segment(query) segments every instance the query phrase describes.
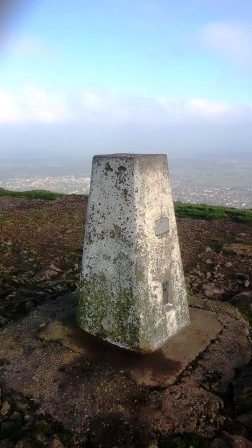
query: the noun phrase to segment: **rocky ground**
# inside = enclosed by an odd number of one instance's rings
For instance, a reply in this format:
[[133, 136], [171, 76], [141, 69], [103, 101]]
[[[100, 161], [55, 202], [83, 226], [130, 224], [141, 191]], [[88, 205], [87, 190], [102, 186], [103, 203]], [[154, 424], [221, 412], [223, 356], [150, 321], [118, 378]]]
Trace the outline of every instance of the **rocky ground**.
[[69, 196], [64, 198], [60, 198], [55, 201], [29, 200], [20, 198], [0, 197], [0, 325], [5, 325], [9, 320], [16, 319], [30, 311], [38, 304], [68, 291], [74, 290], [78, 283], [84, 231], [84, 224], [86, 205], [86, 200]]
[[[32, 394], [22, 393], [22, 388], [15, 387], [22, 375], [15, 366], [15, 376], [7, 380], [6, 373], [14, 372], [11, 368], [19, 347], [25, 347], [25, 354], [20, 360], [32, 358], [38, 363], [52, 351], [55, 359], [63, 354], [56, 353], [44, 342], [38, 342], [35, 333], [24, 346], [22, 338], [26, 328], [45, 310], [54, 319], [60, 296], [75, 290], [78, 283], [82, 250], [86, 204], [86, 199], [76, 196], [59, 198], [54, 201], [8, 197], [0, 197], [0, 324], [2, 328], [2, 348], [13, 336], [13, 347], [0, 360], [1, 381], [2, 387], [0, 415], [1, 421], [1, 438], [0, 447], [44, 447], [81, 446], [90, 447], [102, 446], [197, 447], [250, 447], [252, 420], [252, 369], [248, 356], [248, 330], [239, 314], [227, 317], [224, 326], [226, 336], [225, 354], [215, 356], [212, 347], [185, 371], [177, 384], [160, 390], [139, 388], [127, 376], [124, 371], [116, 374], [111, 366], [86, 361], [81, 363], [70, 350], [67, 356], [73, 358], [71, 366], [66, 368], [69, 375], [83, 374], [91, 389], [97, 386], [97, 381], [102, 378], [105, 382], [95, 394], [89, 397], [89, 410], [81, 433], [62, 416], [54, 402], [49, 406], [50, 396], [44, 405]], [[218, 306], [217, 312], [229, 316], [226, 303], [233, 303], [252, 324], [252, 232], [251, 223], [239, 223], [228, 220], [196, 220], [179, 218], [177, 222], [188, 293], [205, 308]], [[123, 403], [117, 402], [116, 412], [109, 412], [106, 418], [99, 409], [106, 401], [99, 401], [97, 396], [106, 397], [108, 408], [115, 406], [113, 399], [116, 394], [125, 399]], [[225, 371], [230, 358], [232, 367], [224, 388], [222, 370]], [[36, 370], [38, 366], [32, 365], [30, 382], [36, 384]], [[240, 370], [236, 370], [235, 356], [239, 362]], [[120, 406], [132, 414], [126, 416]], [[64, 363], [57, 368], [62, 368], [61, 377], [64, 373]], [[217, 357], [220, 361], [217, 368], [214, 361]], [[234, 339], [237, 343], [236, 348], [232, 349]], [[43, 383], [43, 387], [49, 391], [50, 387]], [[26, 369], [22, 366], [21, 373]]]

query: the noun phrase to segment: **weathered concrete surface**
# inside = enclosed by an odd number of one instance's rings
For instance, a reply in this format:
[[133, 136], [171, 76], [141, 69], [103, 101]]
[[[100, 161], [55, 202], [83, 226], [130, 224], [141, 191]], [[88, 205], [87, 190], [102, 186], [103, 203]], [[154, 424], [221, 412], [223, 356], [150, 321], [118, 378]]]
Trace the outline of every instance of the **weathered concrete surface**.
[[188, 306], [175, 217], [168, 173], [167, 157], [163, 155], [149, 155], [115, 154], [116, 155], [95, 156], [93, 160], [92, 174], [85, 235], [78, 318], [79, 325], [82, 329], [120, 346], [142, 351], [153, 351], [184, 326], [189, 324]]
[[[238, 312], [230, 305], [211, 301], [192, 300], [194, 308], [204, 309], [217, 314], [223, 328], [200, 355], [195, 358], [180, 374], [176, 382], [165, 387], [141, 387], [131, 377], [129, 371], [140, 357], [145, 364], [146, 371], [152, 371], [153, 378], [163, 378], [170, 374], [172, 363], [162, 355], [148, 354], [144, 355], [121, 349], [105, 342], [98, 353], [91, 336], [87, 353], [78, 353], [57, 342], [49, 342], [40, 339], [39, 334], [52, 321], [61, 322], [64, 327], [68, 319], [73, 319], [76, 312], [77, 297], [68, 295], [36, 308], [27, 318], [8, 325], [0, 334], [0, 380], [5, 389], [19, 393], [37, 406], [38, 415], [49, 414], [67, 429], [83, 434], [88, 434], [91, 446], [111, 447], [113, 439], [113, 446], [148, 446], [148, 444], [139, 444], [131, 438], [133, 433], [139, 431], [140, 441], [145, 430], [152, 435], [157, 433], [164, 437], [176, 433], [195, 432], [201, 435], [213, 437], [224, 423], [222, 393], [226, 392], [237, 368], [247, 364], [251, 355], [247, 325]], [[117, 435], [120, 428], [120, 445], [112, 434]], [[105, 444], [109, 439], [110, 445]]]
[[39, 337], [47, 342], [51, 341], [58, 342], [78, 353], [84, 354], [94, 359], [107, 361], [111, 361], [116, 365], [124, 367], [128, 371], [131, 378], [135, 380], [138, 385], [145, 386], [157, 386], [164, 387], [175, 382], [180, 373], [202, 352], [203, 352], [214, 338], [222, 331], [223, 327], [218, 318], [216, 313], [191, 307], [190, 312], [191, 325], [184, 328], [177, 334], [172, 337], [164, 344], [160, 350], [150, 355], [144, 354], [142, 355], [122, 350], [118, 350], [101, 340], [96, 340], [67, 322], [57, 321], [52, 321], [39, 333]]

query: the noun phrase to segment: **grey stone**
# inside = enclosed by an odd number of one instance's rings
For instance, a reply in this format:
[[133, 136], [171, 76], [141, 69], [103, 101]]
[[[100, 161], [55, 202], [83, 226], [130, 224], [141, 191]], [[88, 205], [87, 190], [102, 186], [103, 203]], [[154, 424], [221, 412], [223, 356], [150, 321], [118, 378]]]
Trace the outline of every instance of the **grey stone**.
[[235, 306], [239, 306], [243, 304], [251, 308], [251, 312], [252, 310], [252, 291], [242, 291], [234, 296], [231, 300], [230, 298], [230, 303]]
[[93, 161], [91, 183], [85, 235], [78, 316], [79, 326], [84, 330], [120, 346], [141, 351], [152, 351], [164, 344], [167, 339], [189, 324], [189, 316], [187, 299], [175, 217], [168, 172], [167, 157], [163, 155], [114, 154], [94, 157]]
[[211, 445], [211, 448], [252, 448], [252, 443], [247, 439], [239, 435], [233, 435], [226, 432], [223, 432], [222, 436], [219, 438], [214, 440]]
[[234, 296], [229, 302], [229, 303], [238, 308], [241, 313], [245, 315], [248, 320], [252, 323], [252, 291], [247, 291], [247, 290], [239, 293]]

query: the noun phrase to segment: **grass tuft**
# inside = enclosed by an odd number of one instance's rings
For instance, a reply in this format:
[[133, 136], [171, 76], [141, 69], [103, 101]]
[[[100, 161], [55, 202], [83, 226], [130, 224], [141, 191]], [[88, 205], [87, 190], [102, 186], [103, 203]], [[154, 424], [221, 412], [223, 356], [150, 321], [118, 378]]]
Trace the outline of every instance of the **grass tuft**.
[[176, 436], [169, 439], [162, 446], [162, 448], [186, 448], [190, 447], [197, 448], [209, 448], [210, 444], [209, 440], [202, 437], [196, 434], [193, 434], [187, 433], [180, 436]]
[[198, 219], [212, 220], [217, 219], [228, 219], [239, 222], [247, 223], [252, 221], [252, 209], [241, 209], [229, 208], [221, 206], [213, 206], [202, 204], [187, 204], [179, 202], [175, 202], [175, 212], [177, 217], [189, 218]]
[[7, 196], [18, 197], [30, 199], [54, 200], [61, 196], [64, 194], [52, 192], [44, 190], [40, 190], [20, 191], [12, 191], [1, 188], [0, 189], [0, 196]]

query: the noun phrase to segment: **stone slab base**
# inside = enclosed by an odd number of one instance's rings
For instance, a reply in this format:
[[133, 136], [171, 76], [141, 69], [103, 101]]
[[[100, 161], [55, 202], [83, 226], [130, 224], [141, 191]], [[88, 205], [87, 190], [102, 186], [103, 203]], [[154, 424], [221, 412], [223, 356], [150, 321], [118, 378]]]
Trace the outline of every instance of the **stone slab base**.
[[177, 334], [169, 339], [162, 347], [162, 348], [151, 354], [141, 354], [123, 349], [119, 348], [100, 339], [98, 339], [75, 327], [71, 322], [71, 316], [65, 316], [65, 322], [57, 320], [51, 322], [44, 328], [40, 331], [39, 336], [42, 340], [47, 341], [59, 342], [65, 347], [77, 353], [85, 355], [89, 358], [98, 361], [104, 361], [109, 363], [114, 366], [127, 370], [131, 378], [135, 380], [138, 385], [145, 386], [155, 386], [164, 387], [175, 382], [180, 373], [203, 351], [207, 348], [211, 341], [221, 332], [223, 327], [218, 318], [216, 313], [210, 311], [194, 308], [190, 308], [191, 325], [184, 328]]

